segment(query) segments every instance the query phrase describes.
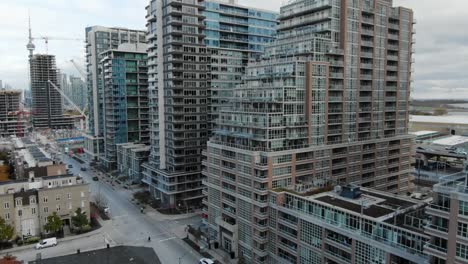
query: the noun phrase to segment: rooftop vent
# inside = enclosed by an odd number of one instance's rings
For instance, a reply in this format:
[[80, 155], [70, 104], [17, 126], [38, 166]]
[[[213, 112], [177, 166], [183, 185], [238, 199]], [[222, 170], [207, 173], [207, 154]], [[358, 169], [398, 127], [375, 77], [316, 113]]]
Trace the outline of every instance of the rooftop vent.
[[341, 191], [340, 196], [351, 199], [356, 199], [360, 197], [362, 193], [359, 186], [351, 185], [341, 186]]

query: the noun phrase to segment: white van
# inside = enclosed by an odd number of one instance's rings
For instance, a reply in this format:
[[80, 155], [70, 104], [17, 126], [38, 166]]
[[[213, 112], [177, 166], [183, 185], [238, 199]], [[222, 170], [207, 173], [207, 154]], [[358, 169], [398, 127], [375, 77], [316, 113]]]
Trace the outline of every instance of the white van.
[[37, 243], [35, 248], [38, 249], [40, 249], [55, 246], [57, 245], [57, 240], [54, 236], [53, 238], [44, 239]]

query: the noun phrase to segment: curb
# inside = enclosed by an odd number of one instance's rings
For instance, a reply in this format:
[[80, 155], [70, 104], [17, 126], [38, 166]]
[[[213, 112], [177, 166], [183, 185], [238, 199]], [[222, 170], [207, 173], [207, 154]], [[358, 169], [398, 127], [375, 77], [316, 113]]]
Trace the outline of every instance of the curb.
[[[59, 239], [58, 240], [57, 238], [58, 242], [63, 242], [70, 241], [82, 238], [87, 237], [93, 236], [99, 233], [100, 233], [102, 226], [98, 229], [81, 235], [71, 236]], [[32, 249], [35, 247], [35, 243], [33, 244], [23, 246], [19, 246], [4, 250], [1, 250], [0, 254], [4, 254], [9, 253], [26, 250], [28, 249]]]

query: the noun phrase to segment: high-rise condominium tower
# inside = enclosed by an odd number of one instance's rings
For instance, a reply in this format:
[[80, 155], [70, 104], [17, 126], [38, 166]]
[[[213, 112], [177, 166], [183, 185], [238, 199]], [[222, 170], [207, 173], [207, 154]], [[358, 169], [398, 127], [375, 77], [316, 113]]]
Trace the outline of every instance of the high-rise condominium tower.
[[103, 87], [102, 80], [99, 76], [99, 62], [101, 61], [103, 52], [109, 49], [114, 49], [118, 48], [119, 44], [126, 43], [146, 43], [145, 31], [127, 29], [123, 28], [111, 28], [99, 26], [86, 27], [86, 60], [87, 82], [89, 117], [88, 132], [86, 136], [85, 148], [85, 152], [90, 160], [98, 161], [99, 156], [103, 156], [104, 150], [104, 106]]
[[59, 92], [49, 82], [51, 82], [60, 89], [59, 72], [55, 63], [55, 56], [51, 55], [34, 54], [30, 59], [30, 72], [31, 80], [32, 102], [32, 108], [33, 126], [36, 128], [72, 128], [74, 119], [63, 117], [63, 99]]
[[209, 75], [208, 66], [209, 57], [204, 40], [205, 36], [203, 33], [205, 16], [201, 13], [205, 8], [202, 0], [177, 1], [173, 0], [152, 0], [147, 8], [148, 12], [148, 39], [149, 43], [148, 56], [151, 126], [152, 133], [151, 140], [152, 148], [149, 163], [144, 165], [146, 171], [143, 181], [147, 183], [155, 196], [160, 199], [163, 205], [173, 207], [189, 206], [200, 203], [202, 197], [201, 170], [201, 153], [207, 139], [207, 96]]
[[[153, 126], [152, 157], [147, 167], [145, 180], [156, 197], [161, 199], [165, 206], [196, 206], [200, 205], [201, 189], [200, 167], [201, 163], [200, 155], [220, 109], [232, 95], [234, 87], [240, 83], [248, 61], [259, 57], [267, 43], [271, 42], [276, 31], [276, 14], [270, 11], [255, 9], [240, 5], [235, 1], [159, 1], [151, 1], [148, 11], [148, 26], [150, 46], [149, 50], [150, 68], [150, 84], [153, 88], [152, 98]], [[156, 22], [158, 17], [164, 18], [160, 25]], [[164, 76], [156, 82], [155, 76]], [[161, 14], [157, 13], [159, 9], [163, 10]], [[162, 40], [156, 40], [156, 36]], [[158, 46], [164, 47], [158, 50]]]
[[103, 53], [103, 58], [100, 63], [101, 76], [103, 85], [104, 109], [104, 132], [105, 152], [103, 158], [103, 166], [109, 170], [113, 170], [117, 169], [117, 144], [126, 143], [149, 143], [148, 102], [148, 76], [146, 44], [142, 43], [138, 44], [132, 44], [126, 43], [121, 45], [116, 49], [111, 49]]
[[336, 185], [354, 182], [363, 186], [396, 193], [411, 191], [410, 164], [410, 151], [411, 137], [407, 135], [408, 113], [412, 60], [413, 15], [411, 10], [393, 6], [392, 1], [370, 0], [322, 0], [318, 1], [296, 0], [290, 2], [281, 8], [278, 39], [266, 49], [263, 60], [250, 64], [246, 71], [244, 84], [236, 88], [228, 109], [221, 111], [215, 134], [208, 142], [204, 173], [208, 178], [203, 182], [208, 186], [207, 213], [212, 238], [218, 240], [224, 249], [245, 255], [253, 263], [264, 263], [268, 261], [267, 241], [263, 235], [268, 235], [268, 190], [281, 188], [299, 193]]
[[85, 109], [87, 100], [86, 86], [84, 81], [79, 77], [70, 76], [71, 97], [70, 97], [77, 106], [81, 109]]
[[210, 56], [210, 67], [211, 77], [208, 104], [208, 123], [210, 131], [214, 129], [216, 120], [219, 116], [220, 109], [227, 105], [229, 98], [233, 96], [233, 92], [236, 85], [240, 84], [245, 73], [245, 68], [249, 61], [260, 57], [264, 50], [265, 45], [269, 43], [273, 40], [276, 33], [277, 19], [277, 13], [241, 5], [235, 1], [209, 0], [204, 3], [206, 9], [202, 12], [206, 17], [206, 27], [204, 31], [206, 36], [205, 42], [208, 48]]

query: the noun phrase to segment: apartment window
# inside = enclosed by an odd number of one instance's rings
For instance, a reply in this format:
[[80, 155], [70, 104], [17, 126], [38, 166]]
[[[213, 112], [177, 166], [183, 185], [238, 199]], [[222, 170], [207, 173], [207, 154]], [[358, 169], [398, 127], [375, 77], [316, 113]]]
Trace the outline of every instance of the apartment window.
[[463, 237], [468, 238], [468, 224], [462, 223], [459, 222], [458, 225], [458, 235]]
[[36, 208], [31, 208], [31, 212], [33, 215], [36, 214]]
[[81, 207], [84, 208], [85, 206], [85, 201], [81, 201]]
[[35, 196], [31, 196], [30, 199], [30, 204], [36, 204], [36, 197]]
[[22, 210], [18, 210], [18, 216], [21, 217], [22, 215]]
[[16, 206], [22, 206], [22, 200], [20, 197], [19, 199], [16, 199], [15, 203], [16, 201]]
[[83, 190], [81, 193], [81, 197], [85, 197]]
[[468, 216], [468, 202], [463, 201], [459, 201], [459, 214], [461, 215]]
[[5, 213], [5, 220], [9, 220], [10, 218], [10, 213]]
[[46, 196], [43, 197], [43, 202], [46, 203], [48, 202], [48, 197]]
[[69, 200], [71, 199], [71, 193], [67, 193], [69, 194], [67, 195]]
[[72, 203], [70, 203], [72, 202], [68, 203], [68, 209], [71, 210], [72, 210]]
[[4, 205], [4, 209], [9, 209], [10, 208], [9, 203], [10, 202], [5, 202]]
[[457, 243], [456, 246], [456, 256], [463, 259], [468, 260], [468, 245]]
[[57, 205], [56, 207], [56, 211], [59, 212], [61, 210], [60, 205]]
[[60, 195], [56, 195], [56, 201], [60, 201]]
[[48, 213], [48, 207], [44, 207], [43, 209], [44, 213]]

